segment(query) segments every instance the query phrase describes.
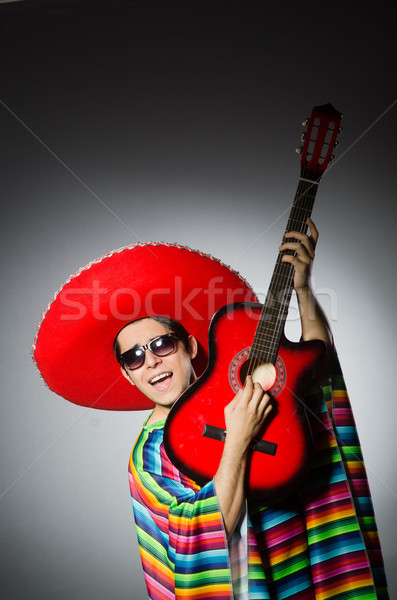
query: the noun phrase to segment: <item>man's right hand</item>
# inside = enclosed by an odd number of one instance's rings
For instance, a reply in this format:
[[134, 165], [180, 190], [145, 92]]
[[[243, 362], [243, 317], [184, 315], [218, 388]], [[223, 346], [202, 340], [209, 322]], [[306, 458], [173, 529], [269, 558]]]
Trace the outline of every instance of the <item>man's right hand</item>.
[[247, 465], [248, 451], [251, 442], [260, 431], [266, 418], [272, 410], [272, 406], [269, 394], [265, 392], [259, 383], [254, 384], [251, 377], [247, 376], [246, 385], [225, 408], [226, 430], [226, 437], [222, 457], [216, 474], [214, 478], [216, 490], [227, 536], [230, 539], [243, 508], [246, 496], [245, 483], [245, 477]]
[[272, 408], [271, 400], [269, 394], [263, 390], [262, 386], [257, 382], [253, 382], [252, 377], [248, 375], [246, 379], [245, 386], [225, 408], [226, 434], [229, 443], [235, 445], [244, 452], [247, 450], [251, 442], [258, 434], [265, 420], [271, 412]]

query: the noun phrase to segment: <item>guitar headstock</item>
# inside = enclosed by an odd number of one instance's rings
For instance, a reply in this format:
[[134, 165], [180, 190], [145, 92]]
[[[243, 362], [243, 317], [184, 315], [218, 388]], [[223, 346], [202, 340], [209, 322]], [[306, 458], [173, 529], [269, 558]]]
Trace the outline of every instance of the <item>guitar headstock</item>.
[[301, 155], [301, 170], [306, 176], [310, 175], [310, 179], [320, 179], [333, 157], [332, 153], [334, 148], [338, 143], [336, 139], [341, 130], [340, 126], [342, 115], [329, 103], [324, 105], [313, 108], [310, 118], [303, 122], [303, 125], [307, 126], [307, 131], [303, 133], [301, 139], [304, 145], [297, 150]]

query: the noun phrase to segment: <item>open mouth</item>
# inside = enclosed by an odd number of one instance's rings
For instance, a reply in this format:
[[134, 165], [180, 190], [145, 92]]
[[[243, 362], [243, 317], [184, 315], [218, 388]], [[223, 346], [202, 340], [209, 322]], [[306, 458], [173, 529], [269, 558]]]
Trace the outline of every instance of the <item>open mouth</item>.
[[165, 387], [168, 382], [171, 378], [173, 373], [169, 372], [165, 372], [158, 375], [152, 378], [149, 382], [152, 386], [159, 388]]

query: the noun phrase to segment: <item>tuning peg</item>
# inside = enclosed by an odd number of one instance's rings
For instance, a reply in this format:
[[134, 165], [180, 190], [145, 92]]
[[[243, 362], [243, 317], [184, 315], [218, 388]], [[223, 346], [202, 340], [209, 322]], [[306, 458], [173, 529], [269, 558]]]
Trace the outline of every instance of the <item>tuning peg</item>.
[[329, 163], [332, 163], [334, 161], [335, 157], [336, 156], [332, 154], [330, 158]]
[[306, 132], [303, 132], [301, 135], [301, 142], [304, 142], [306, 137]]
[[307, 126], [309, 121], [309, 118], [307, 118], [302, 122], [302, 126]]
[[301, 154], [302, 154], [303, 148], [304, 147], [299, 147], [295, 149], [296, 153]]
[[339, 145], [339, 141], [337, 139], [334, 143], [334, 145], [335, 147]]
[[338, 132], [339, 133], [341, 133], [343, 131], [343, 127], [339, 127]]

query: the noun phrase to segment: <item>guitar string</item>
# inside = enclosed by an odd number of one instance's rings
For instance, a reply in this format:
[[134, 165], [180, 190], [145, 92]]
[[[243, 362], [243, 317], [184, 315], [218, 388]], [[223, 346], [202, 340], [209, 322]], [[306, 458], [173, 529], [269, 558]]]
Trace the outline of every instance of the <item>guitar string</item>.
[[[281, 263], [282, 256], [280, 252], [277, 258], [275, 270], [273, 274], [270, 286], [260, 318], [258, 329], [255, 339], [261, 338], [264, 339], [264, 329], [266, 329], [266, 325], [264, 323], [264, 317], [271, 319], [269, 312], [273, 299], [271, 296], [279, 286], [281, 274], [279, 275], [282, 268]], [[275, 348], [277, 341], [280, 337], [279, 326], [279, 320], [282, 306], [281, 304], [277, 317], [276, 322], [273, 321], [273, 329], [271, 333], [270, 339], [267, 343], [268, 350], [266, 355], [261, 358], [263, 359], [269, 359], [271, 354], [274, 354]], [[258, 352], [257, 343], [255, 343], [251, 351], [250, 363], [248, 369], [248, 373], [252, 374], [257, 366], [259, 365], [261, 359]], [[291, 214], [292, 215], [296, 209], [296, 201], [303, 183], [301, 179], [299, 179], [297, 191], [295, 197]], [[290, 217], [285, 232], [291, 231], [291, 215]], [[266, 343], [264, 344], [266, 348]]]
[[[265, 308], [270, 309], [266, 306], [270, 296], [270, 302], [272, 302], [270, 295], [277, 289], [284, 292], [275, 323], [273, 320], [273, 330], [269, 340], [265, 340], [265, 336], [269, 339], [269, 334], [264, 331], [267, 327], [262, 318], [264, 311], [262, 312], [258, 329], [258, 337], [263, 339], [262, 345], [267, 346], [267, 353], [261, 357], [255, 353], [255, 349], [250, 358], [249, 362], [248, 373], [252, 374], [256, 367], [263, 362], [263, 358], [270, 358], [273, 354], [275, 362], [275, 354], [279, 344], [281, 331], [281, 325], [285, 320], [286, 315], [292, 292], [291, 286], [293, 282], [294, 274], [294, 268], [288, 263], [282, 263], [281, 259], [284, 253], [279, 253], [269, 292], [265, 302]], [[307, 230], [306, 218], [311, 214], [314, 202], [315, 194], [311, 195], [307, 193], [313, 188], [314, 184], [306, 185], [300, 178], [291, 213], [285, 233], [294, 230], [304, 234]], [[300, 177], [309, 178], [310, 171], [303, 168]], [[259, 350], [257, 343], [255, 348]], [[291, 254], [296, 254], [296, 252], [291, 252]]]
[[[255, 339], [262, 337], [262, 345], [267, 347], [267, 354], [261, 358], [258, 353], [257, 357], [255, 351], [259, 344], [251, 348], [249, 360], [248, 373], [252, 373], [265, 357], [269, 359], [273, 355], [274, 365], [282, 333], [281, 326], [285, 321], [293, 288], [294, 270], [290, 263], [282, 263], [283, 253], [279, 253], [268, 294], [260, 318], [257, 335], [255, 335]], [[301, 172], [293, 205], [285, 233], [295, 230], [303, 233], [307, 233], [307, 219], [312, 211], [317, 190], [322, 174], [315, 181], [312, 171], [308, 168], [302, 167]], [[271, 309], [267, 304], [273, 302], [270, 296], [276, 288], [281, 291], [280, 283], [284, 283], [283, 295], [277, 315], [276, 320], [273, 324], [270, 339], [266, 344], [264, 331], [267, 327], [262, 316]], [[311, 142], [318, 144], [318, 139], [310, 138]], [[297, 256], [296, 252], [290, 251], [290, 254]], [[315, 194], [308, 194], [312, 188]], [[336, 134], [335, 122], [333, 127]], [[268, 312], [269, 319], [271, 318]]]
[[[257, 341], [254, 345], [251, 361], [250, 360], [249, 372], [253, 372], [260, 363], [261, 361], [268, 362], [265, 358], [269, 359], [269, 355], [273, 350], [276, 343], [276, 339], [279, 337], [278, 332], [279, 324], [278, 322], [279, 318], [275, 322], [269, 314], [273, 308], [271, 305], [273, 301], [272, 295], [279, 286], [280, 275], [279, 275], [281, 267], [280, 260], [281, 257], [279, 252], [275, 270], [273, 274], [270, 287], [260, 319], [256, 340], [263, 338], [261, 345], [267, 347], [267, 353], [264, 357], [260, 355], [261, 350], [259, 349]], [[272, 320], [273, 330], [270, 330], [271, 333], [270, 340], [265, 338], [269, 338], [269, 333], [264, 331], [268, 328], [266, 321], [264, 323], [264, 317]], [[279, 308], [279, 317], [281, 315], [282, 303]], [[290, 227], [287, 226], [287, 232]], [[290, 217], [289, 222], [292, 221]]]
[[[284, 251], [284, 253], [280, 253], [278, 259], [279, 270], [276, 275], [274, 291], [278, 290], [278, 294], [282, 293], [282, 300], [280, 303], [280, 307], [276, 322], [274, 332], [269, 345], [272, 354], [274, 355], [277, 349], [276, 347], [279, 343], [280, 331], [282, 325], [285, 320], [286, 313], [292, 291], [291, 287], [293, 280], [294, 269], [290, 264], [282, 262], [282, 256], [286, 253], [293, 255], [297, 253], [290, 251]], [[298, 186], [292, 211], [286, 229], [286, 233], [293, 230], [298, 230], [301, 234], [305, 229], [305, 225], [301, 220], [302, 213], [299, 204], [306, 199], [305, 192], [305, 186], [300, 179]], [[294, 225], [297, 221], [299, 226]]]
[[[275, 364], [277, 352], [285, 322], [291, 295], [294, 275], [294, 267], [289, 263], [283, 263], [282, 257], [286, 252], [291, 255], [297, 255], [297, 253], [292, 251], [284, 251], [284, 253], [280, 253], [278, 259], [278, 268], [274, 282], [273, 293], [277, 293], [279, 297], [277, 300], [278, 305], [278, 311], [272, 334], [268, 343], [268, 353], [267, 358], [273, 360], [267, 361]], [[303, 199], [303, 204], [307, 204], [307, 199], [305, 195], [305, 186], [299, 184], [293, 210], [286, 229], [286, 232], [295, 230], [304, 233], [306, 228], [305, 223], [302, 218], [304, 213], [299, 206]], [[263, 337], [263, 327], [261, 327], [261, 333]], [[281, 301], [279, 302], [280, 298], [281, 293]]]
[[[262, 338], [263, 341], [261, 345], [267, 346], [267, 354], [261, 358], [257, 342], [255, 343], [250, 361], [249, 369], [249, 373], [253, 372], [264, 358], [267, 363], [266, 359], [272, 351], [274, 352], [273, 348], [276, 344], [276, 339], [279, 337], [278, 332], [278, 318], [273, 324], [273, 330], [271, 333], [270, 340], [264, 341], [264, 330], [268, 328], [266, 323], [264, 323], [264, 316], [271, 318], [269, 314], [273, 300], [271, 296], [276, 288], [279, 287], [279, 274], [281, 266], [281, 253], [279, 253], [276, 264], [275, 270], [273, 274], [268, 294], [265, 301], [265, 305], [262, 311], [260, 318], [257, 335], [256, 334], [255, 339]], [[287, 225], [286, 232], [290, 229]], [[289, 219], [289, 224], [291, 221], [291, 216]], [[268, 332], [265, 337], [269, 337]], [[281, 309], [280, 305], [279, 312]], [[292, 213], [294, 212], [294, 207]]]
[[[313, 171], [303, 168], [294, 202], [294, 207], [298, 205], [296, 215], [292, 209], [286, 232], [296, 230], [306, 234], [307, 226], [306, 222], [307, 218], [311, 214], [319, 182], [322, 176], [321, 172], [316, 181]], [[337, 123], [331, 121], [328, 126], [319, 154], [320, 155], [325, 143], [328, 147], [324, 160], [329, 157], [335, 141], [338, 130]], [[283, 312], [279, 313], [282, 317], [287, 314], [290, 298], [292, 291], [292, 284], [294, 276], [294, 269], [288, 269], [286, 278], [287, 282], [288, 292], [283, 298]], [[280, 339], [280, 330], [274, 337], [272, 344], [272, 351], [274, 355], [277, 352]], [[326, 137], [329, 132], [333, 133], [334, 139], [327, 142]], [[303, 185], [302, 178], [310, 185]], [[310, 140], [318, 145], [318, 139], [314, 140]], [[298, 223], [299, 227], [294, 227], [294, 222]], [[280, 273], [279, 281], [284, 276]], [[314, 194], [309, 194], [310, 190], [313, 190]]]
[[[287, 288], [291, 281], [290, 269], [289, 266], [281, 261], [282, 255], [281, 252], [278, 257], [275, 272], [275, 277], [273, 277], [270, 292], [274, 293], [277, 289], [281, 291], [281, 287], [280, 283], [283, 283], [285, 288]], [[288, 295], [284, 295], [280, 306], [277, 320], [272, 324], [274, 325], [273, 334], [267, 344], [268, 348], [268, 355], [270, 353], [274, 354], [279, 336], [280, 319], [282, 321], [285, 311], [286, 305], [288, 302]], [[293, 227], [292, 223], [301, 220], [301, 212], [297, 204], [297, 199], [303, 196], [305, 185], [304, 187], [301, 182], [299, 183], [293, 207], [286, 230], [286, 232], [290, 231], [294, 229], [297, 230], [297, 226]], [[259, 336], [264, 336], [264, 330], [267, 329], [266, 324], [262, 321], [259, 328]], [[258, 363], [259, 359], [258, 357], [255, 362]], [[269, 299], [272, 303], [272, 298]], [[270, 306], [266, 308], [269, 310]]]
[[[313, 203], [308, 193], [312, 186], [307, 186], [300, 179], [294, 203], [294, 208], [291, 212], [291, 216], [288, 223], [286, 232], [295, 230], [301, 233], [306, 233], [307, 229], [306, 219], [311, 212], [313, 207]], [[282, 312], [280, 312], [281, 318], [284, 322], [284, 316], [287, 312], [290, 299], [292, 293], [294, 274], [294, 268], [289, 264], [285, 262], [287, 274], [281, 273], [278, 282], [278, 287], [284, 287], [283, 292]], [[278, 349], [276, 347], [280, 340], [274, 339], [272, 345], [273, 354]], [[307, 170], [303, 170], [301, 177], [308, 174]], [[297, 255], [296, 252], [290, 251], [290, 254]], [[280, 255], [280, 263], [282, 257]], [[284, 290], [288, 290], [287, 294]]]

